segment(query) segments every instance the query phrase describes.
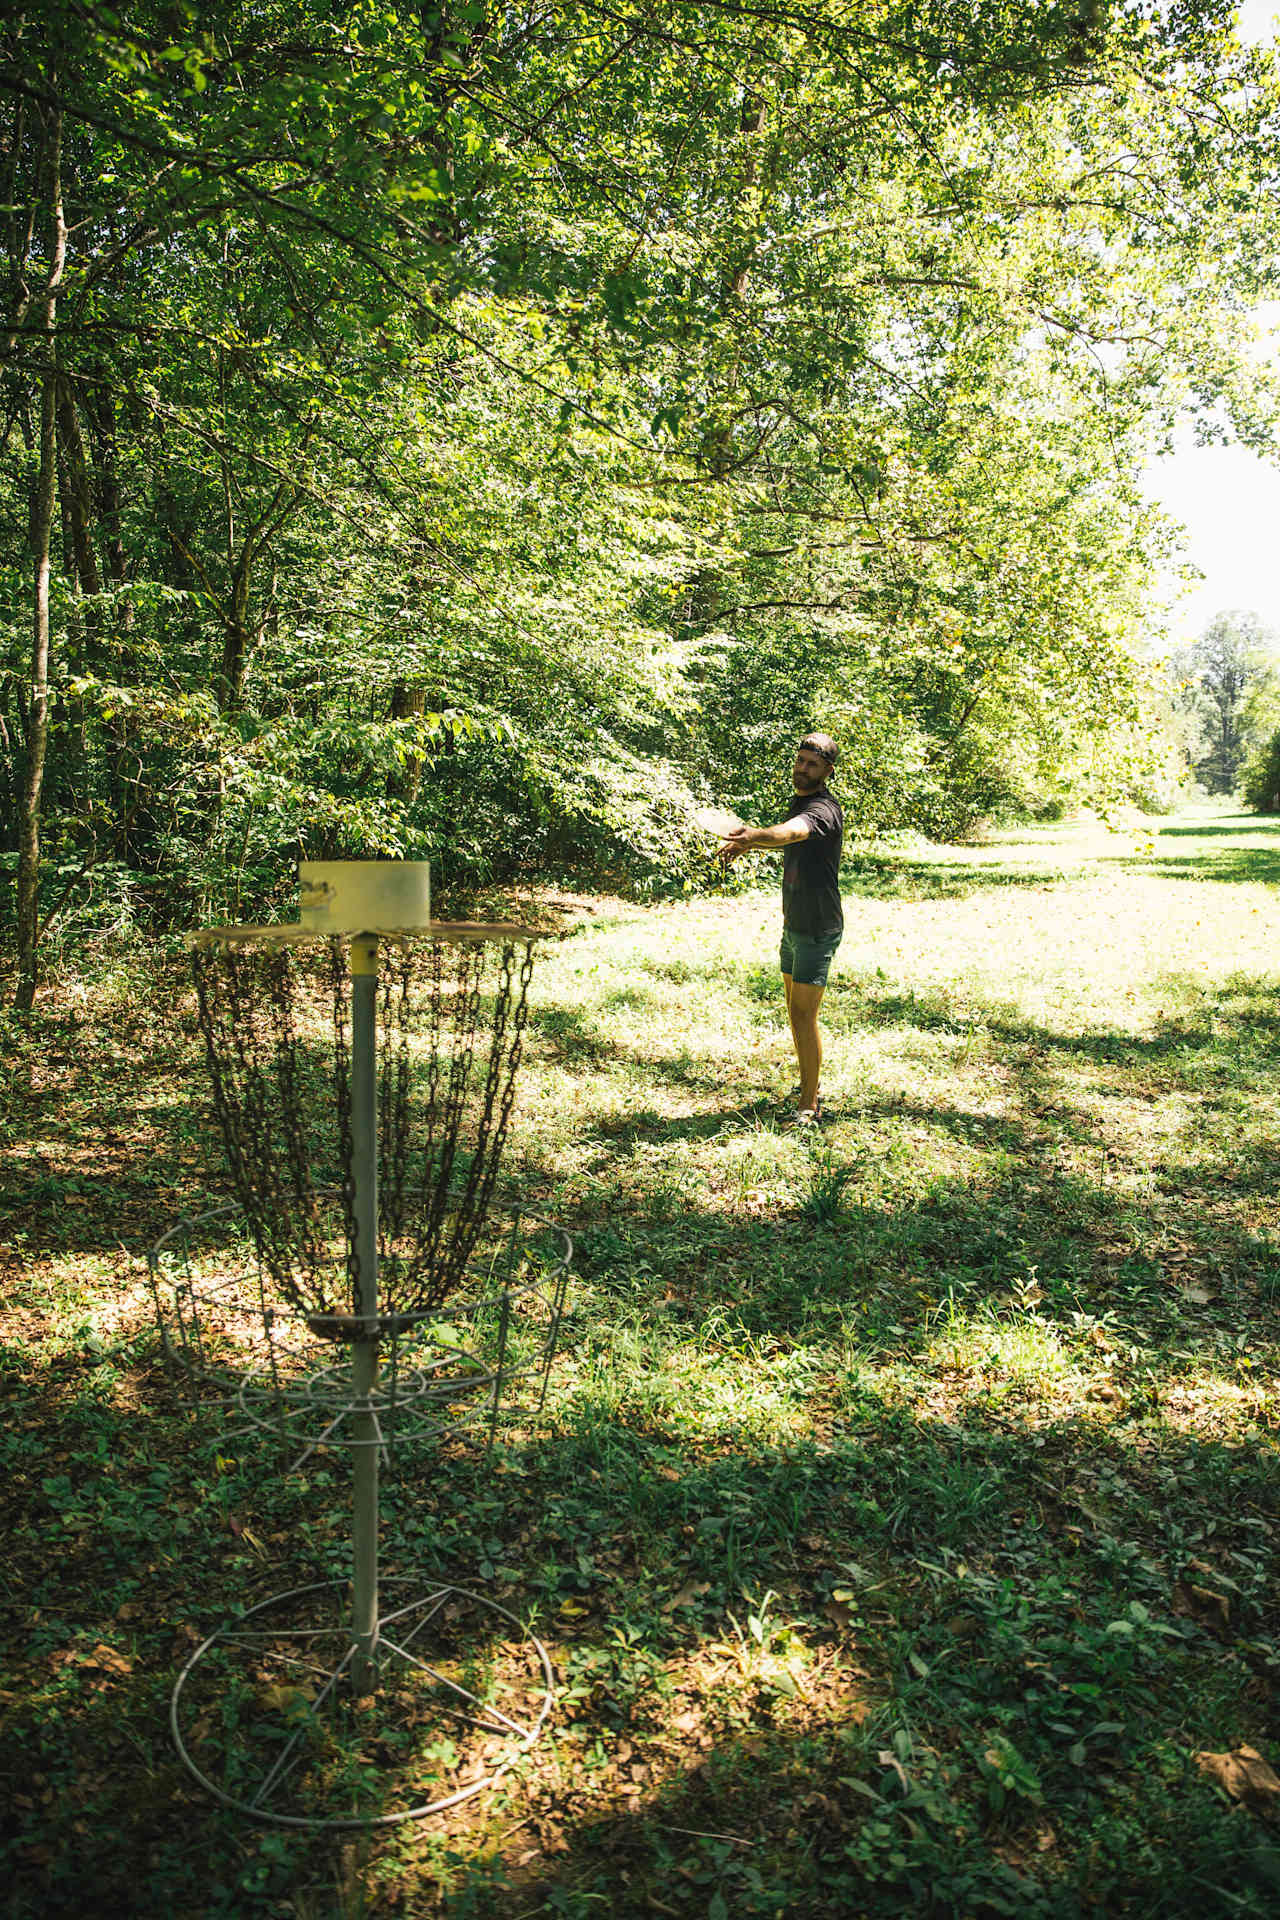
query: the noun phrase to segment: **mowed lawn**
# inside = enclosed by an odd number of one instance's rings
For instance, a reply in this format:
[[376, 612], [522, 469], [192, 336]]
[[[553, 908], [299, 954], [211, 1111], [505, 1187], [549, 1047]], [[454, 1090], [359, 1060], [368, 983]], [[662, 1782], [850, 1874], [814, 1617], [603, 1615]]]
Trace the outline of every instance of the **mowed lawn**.
[[102, 966], [95, 986], [56, 983], [32, 1024], [9, 1026], [4, 1344], [13, 1408], [0, 1439], [13, 1510], [2, 1564], [11, 1656], [0, 1702], [12, 1803], [8, 1910], [15, 1914], [901, 1915], [1272, 1914], [1280, 1904], [1278, 1471], [1280, 826], [1208, 809], [1169, 821], [998, 833], [977, 847], [855, 852], [846, 871], [847, 930], [824, 1005], [827, 1125], [812, 1135], [789, 1128], [794, 1070], [780, 1009], [774, 889], [648, 906], [582, 900], [538, 965], [504, 1196], [567, 1223], [577, 1239], [569, 1325], [543, 1418], [510, 1428], [489, 1462], [473, 1449], [392, 1481], [383, 1500], [386, 1566], [483, 1580], [548, 1642], [561, 1690], [551, 1732], [518, 1773], [454, 1818], [358, 1838], [259, 1831], [200, 1797], [167, 1745], [167, 1693], [190, 1648], [229, 1608], [347, 1564], [342, 1475], [282, 1484], [249, 1448], [230, 1459], [192, 1438], [159, 1368], [137, 1256], [148, 1240], [220, 1185], [185, 976], [176, 958]]

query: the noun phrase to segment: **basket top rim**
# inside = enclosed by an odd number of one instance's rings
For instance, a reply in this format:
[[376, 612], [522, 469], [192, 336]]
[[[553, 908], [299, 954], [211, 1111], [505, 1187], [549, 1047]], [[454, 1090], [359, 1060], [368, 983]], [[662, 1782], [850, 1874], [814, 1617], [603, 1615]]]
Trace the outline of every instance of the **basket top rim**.
[[209, 927], [190, 930], [182, 937], [189, 948], [252, 946], [290, 946], [319, 943], [335, 939], [377, 938], [403, 944], [411, 940], [443, 943], [528, 942], [561, 937], [560, 930], [539, 929], [503, 922], [457, 921], [429, 921], [410, 926], [371, 926], [356, 928], [321, 927], [291, 923]]

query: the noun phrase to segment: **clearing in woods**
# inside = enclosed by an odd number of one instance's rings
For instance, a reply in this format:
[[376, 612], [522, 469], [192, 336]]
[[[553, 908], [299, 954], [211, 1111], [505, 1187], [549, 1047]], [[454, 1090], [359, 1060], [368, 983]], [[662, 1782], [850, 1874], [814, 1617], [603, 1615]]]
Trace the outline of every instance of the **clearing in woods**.
[[453, 1568], [536, 1620], [561, 1678], [553, 1731], [518, 1774], [453, 1820], [355, 1839], [256, 1831], [196, 1793], [168, 1747], [166, 1701], [177, 1666], [231, 1605], [347, 1565], [345, 1470], [322, 1465], [302, 1483], [272, 1484], [251, 1447], [229, 1459], [193, 1443], [159, 1368], [138, 1257], [147, 1241], [220, 1184], [185, 970], [174, 953], [54, 985], [31, 1023], [8, 1022], [4, 1334], [10, 1408], [0, 1439], [10, 1511], [3, 1556], [8, 1662], [3, 1688], [9, 1914], [807, 1915], [1270, 1914], [1277, 1900], [1277, 1461], [1280, 827], [1204, 811], [1120, 831], [1070, 825], [850, 860], [846, 935], [825, 1004], [829, 1125], [808, 1138], [784, 1126], [793, 1078], [775, 966], [777, 911], [772, 891], [645, 908], [597, 899], [540, 965], [505, 1186], [577, 1233], [570, 1335], [542, 1424], [507, 1436], [489, 1468], [462, 1451], [429, 1503], [410, 1472], [387, 1487], [383, 1553], [388, 1570]]

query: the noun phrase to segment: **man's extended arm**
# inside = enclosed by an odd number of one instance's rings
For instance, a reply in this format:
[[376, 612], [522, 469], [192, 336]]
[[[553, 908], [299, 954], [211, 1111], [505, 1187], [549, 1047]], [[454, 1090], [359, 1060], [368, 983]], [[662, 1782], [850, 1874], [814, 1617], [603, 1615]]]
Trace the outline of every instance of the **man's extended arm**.
[[718, 850], [718, 856], [728, 864], [748, 850], [781, 848], [809, 837], [811, 829], [808, 817], [801, 815], [766, 828], [753, 828], [745, 826], [734, 829], [725, 839]]

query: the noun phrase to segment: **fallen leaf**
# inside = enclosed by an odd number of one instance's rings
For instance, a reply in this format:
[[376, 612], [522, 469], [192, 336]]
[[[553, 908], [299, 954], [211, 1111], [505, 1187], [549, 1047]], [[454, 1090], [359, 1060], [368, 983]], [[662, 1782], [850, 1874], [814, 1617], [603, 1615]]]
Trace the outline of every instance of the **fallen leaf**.
[[1227, 1596], [1195, 1583], [1178, 1581], [1173, 1590], [1173, 1613], [1202, 1621], [1207, 1620], [1225, 1629], [1229, 1626], [1230, 1601]]
[[911, 1790], [911, 1783], [900, 1758], [892, 1750], [885, 1749], [879, 1751], [877, 1756], [879, 1764], [883, 1767], [892, 1768], [901, 1782], [905, 1794], [909, 1794]]
[[972, 1639], [982, 1632], [982, 1622], [973, 1614], [957, 1614], [945, 1622], [948, 1633], [954, 1638], [963, 1639]]
[[1280, 1794], [1280, 1779], [1271, 1767], [1253, 1747], [1246, 1745], [1223, 1753], [1197, 1752], [1192, 1756], [1199, 1768], [1224, 1789], [1231, 1798], [1259, 1810], [1269, 1809]]
[[663, 1612], [670, 1612], [678, 1608], [692, 1606], [704, 1594], [709, 1590], [709, 1581], [690, 1581], [680, 1588], [677, 1593], [664, 1603], [662, 1608]]
[[132, 1674], [134, 1662], [131, 1658], [122, 1656], [103, 1643], [98, 1643], [84, 1659], [84, 1664], [122, 1675]]
[[261, 1698], [266, 1705], [287, 1715], [306, 1710], [314, 1697], [314, 1688], [283, 1684], [273, 1684], [264, 1689]]

